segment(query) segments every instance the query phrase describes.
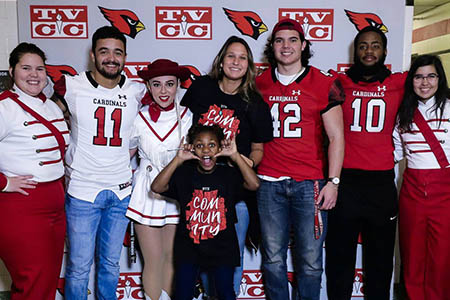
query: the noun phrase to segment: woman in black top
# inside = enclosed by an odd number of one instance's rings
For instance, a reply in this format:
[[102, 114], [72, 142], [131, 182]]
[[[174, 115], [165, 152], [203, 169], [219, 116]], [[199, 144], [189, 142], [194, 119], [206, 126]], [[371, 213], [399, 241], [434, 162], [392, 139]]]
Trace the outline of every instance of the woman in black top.
[[[263, 143], [271, 140], [273, 132], [272, 121], [268, 105], [264, 102], [255, 85], [255, 78], [256, 72], [252, 52], [245, 40], [232, 35], [224, 44], [215, 58], [211, 70], [208, 75], [200, 77], [193, 82], [181, 101], [181, 105], [188, 107], [194, 113], [193, 124], [199, 123], [206, 125], [217, 124], [222, 128], [227, 139], [231, 139], [235, 136], [238, 149], [246, 162], [253, 168], [257, 166], [263, 157]], [[236, 204], [237, 222], [236, 227], [239, 243], [241, 262], [241, 266], [236, 268], [234, 279], [234, 288], [237, 296], [242, 275], [243, 257], [246, 235], [249, 223], [249, 215], [248, 204], [254, 206], [255, 198], [254, 193], [243, 189], [239, 197], [240, 201]], [[250, 209], [250, 213], [256, 214], [256, 209]]]

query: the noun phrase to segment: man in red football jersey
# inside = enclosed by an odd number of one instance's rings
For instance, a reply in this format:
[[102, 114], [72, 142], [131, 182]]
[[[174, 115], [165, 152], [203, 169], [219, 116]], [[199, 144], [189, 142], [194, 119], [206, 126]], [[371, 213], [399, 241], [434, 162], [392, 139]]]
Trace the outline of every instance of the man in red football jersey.
[[393, 267], [393, 252], [394, 248], [397, 211], [397, 193], [394, 181], [394, 163], [392, 135], [397, 113], [403, 94], [403, 87], [406, 74], [402, 73], [392, 74], [385, 65], [387, 39], [382, 31], [374, 27], [365, 27], [354, 38], [354, 65], [344, 74], [337, 75], [344, 88], [346, 97], [342, 107], [344, 115], [345, 153], [338, 199], [336, 206], [329, 214], [329, 228], [326, 243], [326, 268], [328, 300], [347, 300], [351, 299], [355, 270], [356, 253], [359, 233], [361, 233], [363, 246], [364, 286], [365, 299], [388, 300]]
[[[322, 271], [322, 246], [326, 233], [327, 211], [335, 206], [340, 173], [344, 152], [344, 145], [342, 111], [340, 105], [344, 98], [341, 87], [335, 76], [308, 65], [310, 55], [310, 43], [306, 39], [301, 25], [292, 19], [283, 19], [275, 25], [265, 51], [271, 67], [256, 79], [257, 86], [270, 108], [273, 120], [273, 140], [264, 144], [264, 156], [258, 168], [258, 175], [262, 182], [257, 193], [258, 209], [261, 221], [262, 237], [263, 272], [267, 299], [274, 300], [289, 300], [286, 260], [291, 226], [295, 243], [292, 248], [298, 284], [298, 293], [302, 299], [319, 300]], [[324, 130], [330, 142], [328, 149], [328, 164], [325, 158], [324, 147]], [[328, 166], [328, 181], [323, 171]]]

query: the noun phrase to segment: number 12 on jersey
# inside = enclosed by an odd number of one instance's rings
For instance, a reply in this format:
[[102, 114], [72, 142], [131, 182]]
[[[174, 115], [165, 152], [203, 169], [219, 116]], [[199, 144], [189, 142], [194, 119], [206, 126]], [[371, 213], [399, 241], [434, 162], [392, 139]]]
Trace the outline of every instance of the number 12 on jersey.
[[[97, 126], [96, 135], [93, 139], [93, 144], [101, 146], [108, 146], [108, 138], [105, 137], [105, 118], [106, 112], [105, 107], [99, 106], [94, 113], [94, 117], [97, 121]], [[113, 129], [112, 136], [109, 140], [109, 146], [113, 146], [120, 147], [122, 144], [122, 139], [120, 136], [120, 132], [122, 117], [122, 109], [116, 107], [111, 114], [111, 120], [114, 124], [113, 125]]]
[[[281, 107], [282, 111], [280, 112], [280, 103], [274, 103], [271, 109], [271, 113], [273, 120], [273, 135], [275, 139], [280, 137], [287, 138], [298, 138], [302, 137], [302, 128], [298, 127], [301, 120], [301, 106], [297, 103], [288, 103]], [[287, 115], [284, 120], [280, 120], [280, 115]], [[281, 131], [281, 126], [283, 130]]]

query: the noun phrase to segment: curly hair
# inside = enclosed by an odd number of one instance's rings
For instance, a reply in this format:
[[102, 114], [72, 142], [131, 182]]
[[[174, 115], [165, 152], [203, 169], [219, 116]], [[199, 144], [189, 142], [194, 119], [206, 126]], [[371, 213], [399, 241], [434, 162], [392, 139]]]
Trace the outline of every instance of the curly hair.
[[195, 124], [193, 125], [192, 125], [188, 132], [187, 137], [187, 142], [191, 144], [192, 144], [199, 134], [204, 133], [209, 133], [215, 135], [219, 143], [219, 144], [225, 139], [223, 131], [219, 126], [215, 124], [210, 126], [199, 124]]

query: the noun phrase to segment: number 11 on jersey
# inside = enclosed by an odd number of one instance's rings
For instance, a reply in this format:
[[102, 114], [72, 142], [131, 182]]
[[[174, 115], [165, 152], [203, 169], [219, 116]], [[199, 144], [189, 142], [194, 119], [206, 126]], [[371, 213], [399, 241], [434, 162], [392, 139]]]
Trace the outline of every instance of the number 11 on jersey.
[[[94, 113], [94, 117], [97, 121], [97, 125], [96, 136], [93, 137], [93, 144], [101, 146], [108, 146], [108, 138], [105, 137], [105, 119], [106, 111], [105, 107], [99, 106]], [[122, 139], [120, 136], [120, 132], [122, 117], [122, 109], [116, 107], [113, 111], [110, 118], [113, 122], [113, 129], [112, 136], [109, 140], [109, 146], [121, 147], [122, 143]]]

